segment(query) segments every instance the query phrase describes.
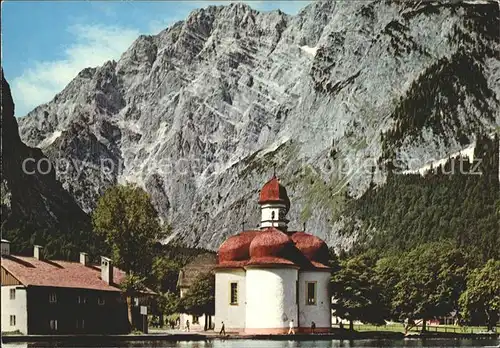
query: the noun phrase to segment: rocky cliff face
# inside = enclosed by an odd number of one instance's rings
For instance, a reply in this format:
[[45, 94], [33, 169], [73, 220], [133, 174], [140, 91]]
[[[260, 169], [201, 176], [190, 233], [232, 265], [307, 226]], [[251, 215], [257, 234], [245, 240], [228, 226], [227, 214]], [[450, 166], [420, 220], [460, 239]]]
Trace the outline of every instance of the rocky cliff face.
[[39, 147], [58, 167], [58, 178], [86, 212], [90, 212], [105, 189], [118, 182], [133, 181], [147, 189], [162, 216], [173, 225], [174, 238], [192, 246], [215, 248], [229, 235], [238, 232], [243, 220], [248, 228], [259, 223], [257, 192], [273, 173], [273, 165], [291, 195], [290, 228], [300, 228], [307, 221], [307, 229], [337, 246], [349, 244], [352, 240], [340, 236], [344, 221], [342, 211], [346, 197], [357, 197], [373, 182], [380, 184], [385, 180], [385, 163], [394, 158], [406, 169], [419, 168], [426, 162], [456, 151], [473, 140], [476, 132], [493, 132], [499, 125], [500, 72], [498, 32], [499, 8], [496, 2], [409, 2], [376, 0], [372, 1], [316, 1], [293, 17], [278, 11], [261, 13], [241, 3], [196, 10], [186, 19], [154, 36], [140, 36], [117, 62], [108, 62], [101, 67], [85, 69], [49, 103], [40, 106], [19, 121], [21, 137], [28, 145]]
[[90, 224], [88, 215], [84, 213], [76, 203], [72, 196], [66, 192], [56, 178], [55, 170], [50, 166], [50, 162], [40, 149], [29, 147], [22, 142], [19, 136], [18, 127], [14, 114], [14, 106], [9, 86], [4, 78], [2, 70], [2, 191], [2, 232], [5, 237], [6, 230], [21, 229], [26, 233], [37, 231], [46, 231], [53, 234], [85, 230], [89, 228]]

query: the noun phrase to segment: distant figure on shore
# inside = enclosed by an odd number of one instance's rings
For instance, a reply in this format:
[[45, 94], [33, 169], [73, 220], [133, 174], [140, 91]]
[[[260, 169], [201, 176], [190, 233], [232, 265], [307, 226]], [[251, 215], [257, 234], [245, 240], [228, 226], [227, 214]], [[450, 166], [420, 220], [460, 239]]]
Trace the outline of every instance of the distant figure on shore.
[[225, 325], [223, 321], [221, 323], [221, 329], [219, 333], [219, 335], [226, 335], [225, 329]]
[[311, 333], [313, 333], [313, 335], [316, 327], [316, 325], [314, 321], [313, 321], [312, 320], [311, 327]]
[[190, 330], [190, 324], [189, 320], [186, 320], [186, 327], [185, 328], [186, 332], [189, 332]]
[[289, 323], [289, 329], [288, 333], [289, 335], [292, 334], [294, 335], [295, 334], [294, 327], [294, 322], [292, 318]]

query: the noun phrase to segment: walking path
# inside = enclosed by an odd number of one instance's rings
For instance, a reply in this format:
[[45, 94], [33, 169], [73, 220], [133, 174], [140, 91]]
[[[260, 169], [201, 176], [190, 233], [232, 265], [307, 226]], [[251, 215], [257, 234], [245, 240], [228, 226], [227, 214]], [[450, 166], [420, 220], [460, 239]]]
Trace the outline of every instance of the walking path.
[[[403, 339], [405, 334], [398, 332], [376, 332], [372, 331], [360, 332], [337, 329], [333, 329], [331, 333], [325, 334], [306, 334], [298, 333], [294, 335], [248, 335], [228, 332], [226, 336], [221, 336], [216, 332], [211, 331], [203, 332], [186, 332], [178, 330], [162, 329], [150, 329], [148, 334], [110, 335], [5, 335], [1, 338], [3, 343], [14, 342], [42, 342], [46, 341], [67, 342], [71, 341], [80, 343], [89, 342], [124, 341], [202, 341], [216, 339], [242, 339], [265, 340], [289, 340], [293, 337], [294, 341], [328, 340], [339, 339]], [[412, 338], [434, 337], [438, 338], [498, 338], [499, 334], [471, 334], [439, 333], [428, 333], [421, 335], [412, 335]]]

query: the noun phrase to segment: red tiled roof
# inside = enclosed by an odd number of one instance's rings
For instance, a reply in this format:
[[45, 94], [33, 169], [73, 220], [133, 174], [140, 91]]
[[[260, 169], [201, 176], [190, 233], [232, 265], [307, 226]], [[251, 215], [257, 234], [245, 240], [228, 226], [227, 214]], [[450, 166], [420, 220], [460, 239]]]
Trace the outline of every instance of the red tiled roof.
[[227, 261], [238, 261], [245, 260], [249, 259], [249, 248], [252, 241], [254, 237], [258, 235], [261, 231], [245, 231], [230, 237], [220, 246], [218, 253], [218, 260], [220, 264]]
[[330, 267], [326, 265], [315, 261], [311, 261], [311, 264], [315, 267], [313, 268], [324, 269], [330, 269]]
[[266, 183], [262, 188], [260, 192], [259, 199], [259, 204], [277, 202], [284, 203], [288, 209], [290, 205], [290, 201], [285, 187], [280, 184], [277, 177], [273, 176], [273, 178]]
[[268, 256], [269, 257], [261, 257], [251, 258], [247, 264], [248, 265], [281, 265], [298, 266], [297, 264], [285, 258]]
[[317, 237], [313, 235], [303, 232], [296, 232], [291, 234], [291, 238], [295, 244], [296, 248], [300, 250], [309, 260], [313, 261], [317, 261], [321, 263], [327, 263], [329, 257], [328, 246], [324, 241]]
[[43, 260], [39, 260], [33, 257], [27, 257], [12, 255], [1, 257], [1, 266], [9, 272], [25, 286], [42, 286], [53, 287], [76, 288], [109, 291], [120, 291], [119, 284], [125, 279], [125, 273], [121, 270], [115, 267], [113, 269], [113, 284], [109, 285], [100, 278], [101, 274], [100, 266], [85, 266], [78, 262]]
[[215, 268], [215, 269], [234, 268], [242, 268], [247, 265], [249, 260], [244, 260], [242, 261], [227, 261], [219, 262]]
[[259, 258], [272, 257], [280, 256], [279, 255], [287, 245], [291, 244], [292, 240], [283, 232], [273, 227], [264, 230], [259, 233], [252, 241], [249, 248], [250, 255], [251, 259]]
[[281, 265], [294, 265], [298, 266], [302, 269], [330, 269], [326, 265], [328, 261], [328, 248], [325, 242], [315, 236], [302, 232], [292, 232], [285, 233], [273, 227], [258, 231], [246, 231], [231, 237], [221, 245], [218, 255], [218, 264], [215, 269], [232, 268], [242, 268], [248, 265], [268, 265], [272, 264]]

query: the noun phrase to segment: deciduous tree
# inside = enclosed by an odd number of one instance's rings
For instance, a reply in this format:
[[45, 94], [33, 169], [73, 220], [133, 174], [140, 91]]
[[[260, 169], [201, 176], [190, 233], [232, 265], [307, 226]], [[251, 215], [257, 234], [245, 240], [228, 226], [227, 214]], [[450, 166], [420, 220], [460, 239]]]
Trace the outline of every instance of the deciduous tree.
[[454, 310], [458, 308], [458, 299], [465, 286], [466, 262], [464, 255], [450, 242], [438, 242], [423, 245], [414, 249], [404, 256], [396, 267], [399, 274], [392, 301], [392, 310], [398, 314], [402, 320], [411, 320], [423, 319], [422, 331], [426, 330], [426, 320], [440, 316], [447, 316]]
[[388, 315], [388, 309], [384, 304], [381, 294], [382, 290], [375, 273], [375, 267], [376, 257], [372, 254], [363, 254], [350, 259], [340, 262], [340, 268], [332, 277], [331, 282], [332, 296], [335, 298], [331, 308], [335, 310], [335, 315], [350, 321], [350, 330], [353, 330], [353, 321], [358, 320], [369, 323], [378, 324], [383, 324]]
[[140, 286], [144, 286], [143, 282], [150, 271], [153, 257], [155, 244], [165, 236], [166, 230], [162, 228], [157, 212], [152, 204], [148, 195], [143, 189], [131, 184], [119, 185], [111, 188], [100, 198], [92, 215], [92, 220], [95, 232], [103, 237], [112, 253], [112, 258], [116, 265], [126, 273], [127, 278], [123, 285], [129, 308], [129, 320], [131, 324], [131, 294]]
[[471, 322], [473, 317], [478, 317], [485, 321], [490, 331], [499, 319], [500, 305], [500, 261], [491, 259], [481, 268], [471, 271], [467, 278], [466, 290], [462, 294], [459, 301], [462, 316], [466, 321]]
[[205, 330], [208, 330], [208, 321], [207, 323], [208, 316], [215, 314], [215, 276], [212, 272], [200, 274], [195, 280], [184, 296], [180, 301], [180, 306], [184, 312], [198, 316], [205, 315]]

